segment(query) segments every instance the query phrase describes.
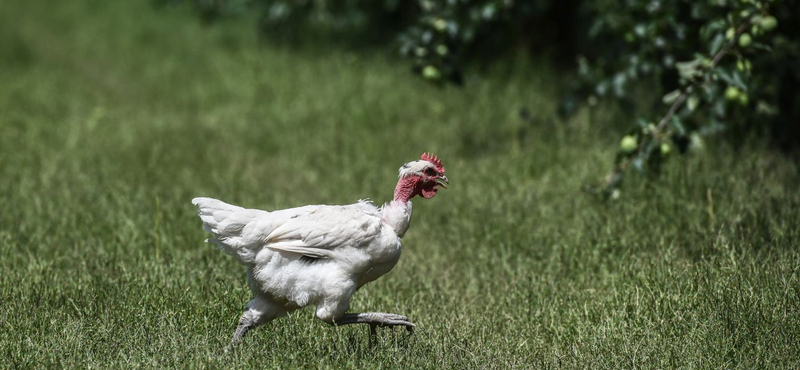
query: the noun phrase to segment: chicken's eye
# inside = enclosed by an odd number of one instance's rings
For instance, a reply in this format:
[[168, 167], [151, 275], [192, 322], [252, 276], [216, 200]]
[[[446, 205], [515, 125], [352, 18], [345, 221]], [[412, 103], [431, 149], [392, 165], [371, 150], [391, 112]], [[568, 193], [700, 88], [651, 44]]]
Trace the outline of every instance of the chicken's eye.
[[436, 175], [436, 171], [431, 168], [429, 168], [425, 170], [426, 175], [430, 176], [434, 176]]

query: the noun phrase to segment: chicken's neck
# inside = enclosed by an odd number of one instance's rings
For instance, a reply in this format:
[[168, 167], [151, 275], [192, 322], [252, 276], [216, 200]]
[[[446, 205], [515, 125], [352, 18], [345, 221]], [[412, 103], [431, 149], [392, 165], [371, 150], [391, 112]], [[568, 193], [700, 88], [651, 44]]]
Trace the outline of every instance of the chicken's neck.
[[398, 237], [402, 238], [410, 225], [412, 209], [412, 204], [410, 201], [404, 202], [394, 200], [382, 206], [382, 220], [384, 224], [390, 226], [394, 230]]
[[385, 204], [382, 209], [382, 218], [384, 223], [392, 227], [397, 235], [402, 238], [410, 225], [412, 206], [410, 199], [419, 194], [419, 190], [417, 186], [419, 178], [411, 177], [399, 179], [396, 187], [393, 200], [389, 203]]
[[395, 189], [393, 201], [405, 203], [409, 202], [411, 198], [420, 194], [418, 186], [420, 179], [419, 177], [412, 176], [410, 177], [405, 177], [400, 179], [397, 184]]

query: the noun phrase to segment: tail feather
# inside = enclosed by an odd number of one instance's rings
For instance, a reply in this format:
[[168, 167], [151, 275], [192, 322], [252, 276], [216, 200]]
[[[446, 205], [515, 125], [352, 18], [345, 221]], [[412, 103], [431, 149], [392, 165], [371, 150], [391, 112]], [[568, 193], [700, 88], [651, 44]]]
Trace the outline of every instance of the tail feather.
[[191, 202], [199, 208], [199, 216], [203, 223], [203, 229], [215, 235], [205, 241], [216, 245], [218, 249], [237, 258], [242, 263], [251, 263], [262, 246], [256, 241], [244, 234], [245, 227], [259, 216], [268, 213], [263, 211], [247, 209], [229, 204], [213, 198], [197, 197]]

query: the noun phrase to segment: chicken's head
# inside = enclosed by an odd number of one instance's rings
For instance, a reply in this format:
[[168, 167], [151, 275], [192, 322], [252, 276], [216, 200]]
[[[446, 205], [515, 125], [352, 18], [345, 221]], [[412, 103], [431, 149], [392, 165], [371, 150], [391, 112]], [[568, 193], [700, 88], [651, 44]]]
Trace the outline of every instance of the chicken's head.
[[449, 183], [447, 177], [444, 175], [445, 169], [441, 161], [438, 157], [428, 153], [423, 153], [420, 160], [407, 163], [400, 168], [399, 173], [400, 180], [396, 192], [396, 199], [398, 195], [404, 195], [408, 197], [406, 200], [416, 195], [420, 195], [424, 198], [429, 199], [436, 195], [439, 186], [446, 188]]

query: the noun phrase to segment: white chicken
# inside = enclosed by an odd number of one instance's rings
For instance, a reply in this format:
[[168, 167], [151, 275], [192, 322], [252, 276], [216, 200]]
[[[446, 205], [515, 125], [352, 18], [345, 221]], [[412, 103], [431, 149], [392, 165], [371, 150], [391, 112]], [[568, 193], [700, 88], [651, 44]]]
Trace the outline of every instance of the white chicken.
[[412, 208], [410, 200], [417, 195], [429, 199], [435, 196], [440, 185], [446, 189], [448, 182], [441, 159], [425, 152], [420, 159], [401, 166], [393, 200], [379, 208], [367, 201], [341, 206], [313, 205], [270, 212], [239, 207], [211, 198], [193, 198], [192, 203], [198, 206], [204, 229], [214, 234], [207, 242], [215, 244], [223, 251], [233, 256], [247, 267], [247, 280], [254, 297], [247, 305], [232, 338], [233, 344], [237, 344], [249, 330], [308, 305], [316, 305], [316, 317], [329, 324], [338, 325], [368, 323], [373, 334], [376, 326], [404, 326], [410, 331], [415, 325], [405, 316], [381, 312], [347, 313], [351, 296], [361, 287], [387, 273], [395, 266], [401, 254], [401, 239], [409, 227]]

